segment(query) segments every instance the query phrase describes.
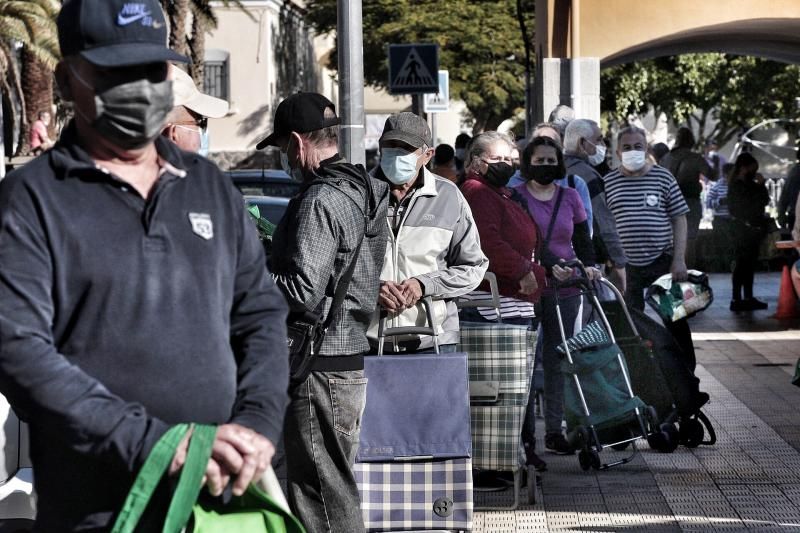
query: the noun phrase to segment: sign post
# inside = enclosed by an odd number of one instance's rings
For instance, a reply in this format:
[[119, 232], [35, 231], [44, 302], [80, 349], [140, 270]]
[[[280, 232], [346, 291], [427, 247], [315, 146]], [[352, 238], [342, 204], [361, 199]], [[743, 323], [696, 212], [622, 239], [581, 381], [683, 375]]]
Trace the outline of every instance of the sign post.
[[431, 128], [434, 145], [437, 145], [437, 114], [449, 111], [449, 70], [438, 70], [438, 91], [435, 93], [429, 93], [424, 95], [424, 112], [431, 114]]
[[337, 0], [337, 29], [340, 44], [338, 55], [340, 81], [339, 102], [338, 110], [341, 121], [340, 128], [340, 151], [351, 164], [365, 164], [364, 129], [363, 68], [362, 21], [362, 7], [361, 0]]

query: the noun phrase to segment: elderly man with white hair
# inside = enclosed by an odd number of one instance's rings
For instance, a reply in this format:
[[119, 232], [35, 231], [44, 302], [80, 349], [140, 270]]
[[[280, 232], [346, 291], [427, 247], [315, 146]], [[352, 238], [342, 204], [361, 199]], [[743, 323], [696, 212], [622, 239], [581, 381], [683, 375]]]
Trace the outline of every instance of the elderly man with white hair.
[[570, 122], [566, 128], [564, 141], [565, 163], [568, 173], [580, 176], [585, 180], [588, 186], [592, 204], [595, 247], [598, 261], [604, 261], [610, 264], [612, 271], [609, 277], [624, 293], [626, 276], [625, 268], [627, 258], [617, 230], [615, 219], [606, 202], [605, 185], [601, 176], [594, 167], [605, 160], [606, 149], [599, 126], [594, 121], [587, 119], [575, 119]]

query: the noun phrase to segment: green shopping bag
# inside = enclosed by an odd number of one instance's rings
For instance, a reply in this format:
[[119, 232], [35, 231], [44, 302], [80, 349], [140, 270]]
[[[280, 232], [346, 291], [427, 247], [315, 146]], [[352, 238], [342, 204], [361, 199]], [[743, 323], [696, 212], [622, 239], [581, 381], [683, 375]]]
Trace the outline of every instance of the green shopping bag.
[[170, 504], [162, 531], [164, 533], [180, 533], [189, 524], [185, 531], [195, 533], [221, 533], [225, 532], [260, 533], [306, 533], [297, 519], [256, 485], [252, 483], [243, 496], [233, 498], [227, 505], [201, 503], [197, 502], [202, 480], [211, 452], [217, 429], [215, 425], [179, 424], [167, 431], [156, 444], [141, 469], [127, 497], [111, 533], [133, 533], [151, 497], [168, 467], [179, 444], [188, 431], [193, 430], [186, 459]]

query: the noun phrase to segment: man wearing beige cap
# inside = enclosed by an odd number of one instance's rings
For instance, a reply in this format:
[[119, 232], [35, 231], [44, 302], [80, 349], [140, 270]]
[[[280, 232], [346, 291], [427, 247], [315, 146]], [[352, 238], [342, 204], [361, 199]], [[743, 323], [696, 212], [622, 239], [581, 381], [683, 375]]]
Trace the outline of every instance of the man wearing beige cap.
[[180, 68], [170, 64], [170, 76], [173, 81], [174, 107], [168, 118], [162, 134], [183, 150], [193, 152], [199, 152], [202, 156], [207, 156], [207, 118], [222, 118], [228, 113], [229, 105], [227, 101], [202, 93], [197, 88], [191, 77]]

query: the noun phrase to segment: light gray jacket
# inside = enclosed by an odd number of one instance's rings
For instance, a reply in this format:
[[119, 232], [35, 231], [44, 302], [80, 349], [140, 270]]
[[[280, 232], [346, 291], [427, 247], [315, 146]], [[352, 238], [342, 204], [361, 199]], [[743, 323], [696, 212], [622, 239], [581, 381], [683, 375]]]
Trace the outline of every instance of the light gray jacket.
[[[422, 187], [414, 191], [400, 227], [396, 234], [390, 229], [380, 280], [400, 282], [413, 277], [420, 281], [425, 295], [433, 298], [433, 313], [440, 344], [458, 343], [459, 339], [458, 311], [452, 299], [474, 290], [481, 282], [490, 262], [481, 249], [479, 236], [469, 205], [455, 184], [424, 169], [424, 182]], [[426, 324], [424, 308], [419, 304], [399, 314], [389, 314], [387, 327], [422, 326]], [[419, 349], [430, 348], [434, 344], [429, 337], [405, 336], [388, 340], [412, 346], [419, 342]], [[368, 332], [371, 343], [376, 341], [379, 315], [376, 311]]]

